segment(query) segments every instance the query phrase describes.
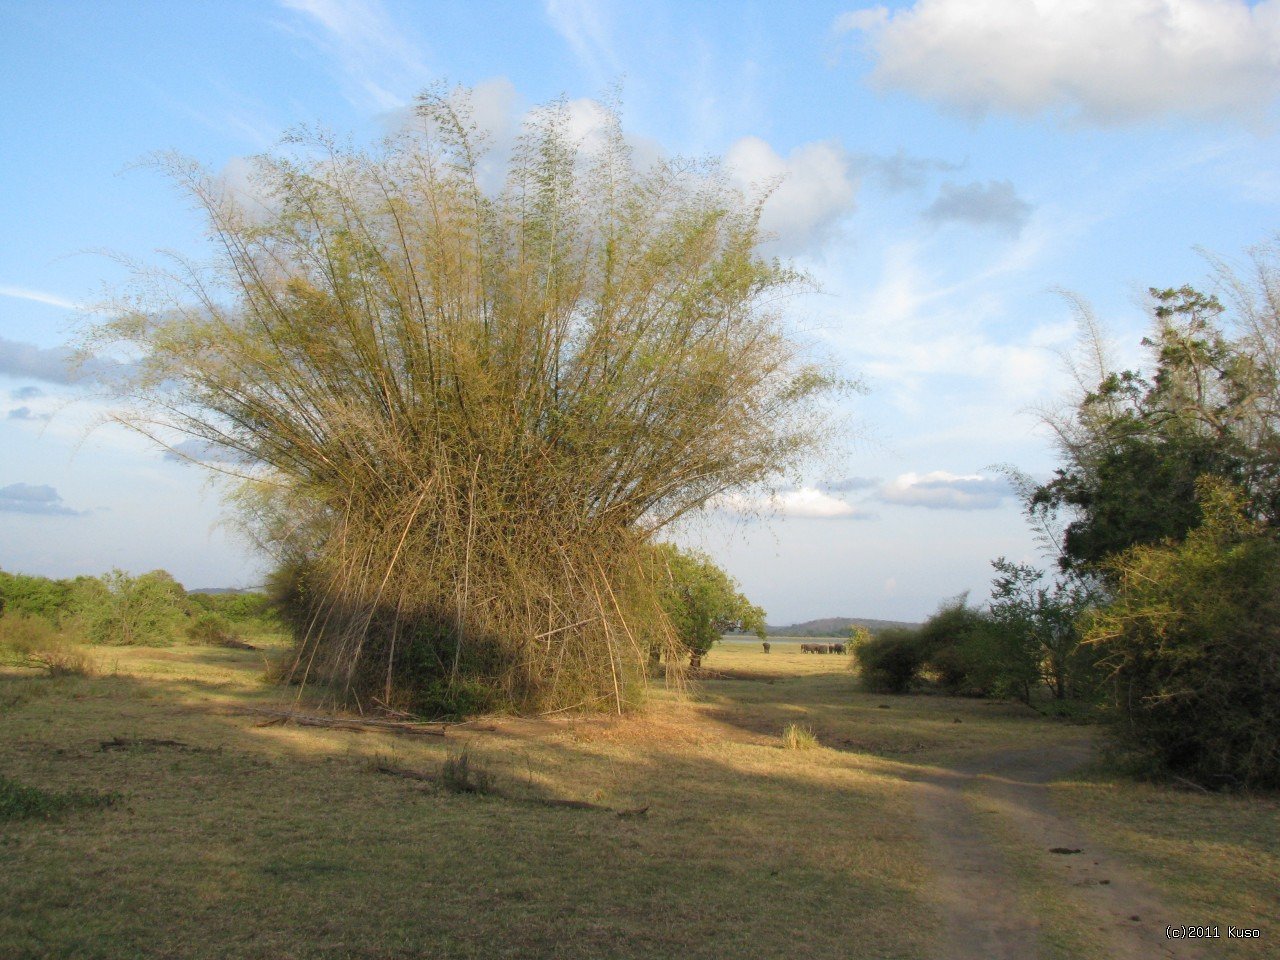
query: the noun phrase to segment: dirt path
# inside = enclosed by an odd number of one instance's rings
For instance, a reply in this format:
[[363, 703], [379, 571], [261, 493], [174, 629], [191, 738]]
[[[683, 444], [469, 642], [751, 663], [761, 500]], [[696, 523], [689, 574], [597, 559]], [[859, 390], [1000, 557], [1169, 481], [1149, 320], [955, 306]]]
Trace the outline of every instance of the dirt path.
[[[953, 767], [916, 777], [915, 811], [931, 850], [935, 897], [943, 915], [943, 933], [938, 955], [941, 960], [1023, 960], [1046, 955], [1040, 919], [1030, 914], [1018, 891], [1026, 886], [1025, 857], [1033, 862], [1038, 882], [1075, 917], [1078, 927], [1098, 945], [1096, 956], [1110, 960], [1193, 960], [1201, 955], [1186, 941], [1165, 939], [1164, 926], [1181, 920], [1123, 863], [1088, 837], [1074, 821], [1056, 808], [1047, 785], [1088, 760], [1094, 748], [1091, 741], [1083, 738], [1052, 749], [1014, 750], [984, 753]], [[1011, 858], [1015, 858], [1023, 862], [1021, 878]]]

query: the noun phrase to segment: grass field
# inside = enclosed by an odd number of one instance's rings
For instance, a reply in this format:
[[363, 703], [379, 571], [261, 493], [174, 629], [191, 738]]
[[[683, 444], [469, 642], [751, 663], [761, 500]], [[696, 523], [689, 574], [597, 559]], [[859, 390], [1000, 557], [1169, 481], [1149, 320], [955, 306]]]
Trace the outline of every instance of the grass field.
[[[631, 718], [486, 719], [434, 736], [303, 726], [257, 710], [315, 709], [265, 682], [263, 653], [189, 645], [91, 650], [97, 675], [52, 677], [15, 667], [0, 673], [0, 776], [51, 796], [98, 796], [103, 802], [0, 821], [0, 958], [388, 958], [931, 957], [948, 935], [931, 884], [923, 836], [910, 813], [915, 780], [995, 744], [1048, 751], [1081, 730], [1013, 705], [937, 697], [885, 697], [859, 693], [846, 657], [800, 654], [798, 644], [727, 641], [706, 657], [707, 675], [686, 698], [658, 689], [641, 715]], [[1052, 787], [1055, 797], [1145, 875], [1190, 922], [1261, 926], [1264, 940], [1215, 943], [1214, 955], [1255, 958], [1275, 955], [1280, 898], [1280, 843], [1276, 798], [1218, 797], [1130, 783], [1088, 769]], [[787, 750], [783, 735], [790, 724], [813, 733], [817, 747]], [[490, 792], [452, 792], [444, 783], [447, 765], [458, 787], [490, 777]], [[1073, 923], [1053, 921], [1065, 956], [1072, 949]], [[1032, 909], [1043, 892], [1029, 876], [1025, 896]], [[473, 776], [459, 783], [462, 756]]]

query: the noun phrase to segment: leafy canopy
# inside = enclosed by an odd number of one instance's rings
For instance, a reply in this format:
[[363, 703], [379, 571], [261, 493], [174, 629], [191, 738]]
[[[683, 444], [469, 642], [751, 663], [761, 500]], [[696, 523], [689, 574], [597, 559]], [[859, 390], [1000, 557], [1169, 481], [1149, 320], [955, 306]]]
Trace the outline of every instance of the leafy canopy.
[[706, 555], [691, 551], [683, 551], [669, 543], [654, 544], [654, 561], [658, 569], [654, 577], [659, 581], [663, 608], [680, 641], [693, 657], [698, 658], [706, 654], [721, 635], [729, 632], [750, 631], [763, 639], [765, 635], [765, 610], [752, 604], [739, 590], [737, 584]]
[[1224, 307], [1216, 298], [1186, 287], [1152, 291], [1153, 332], [1143, 341], [1156, 365], [1149, 378], [1136, 371], [1114, 371], [1099, 363], [1092, 371], [1096, 377], [1066, 414], [1046, 417], [1057, 434], [1064, 464], [1051, 482], [1028, 491], [1028, 510], [1041, 518], [1064, 509], [1071, 518], [1061, 533], [1060, 563], [1064, 569], [1101, 573], [1107, 558], [1135, 544], [1154, 544], [1183, 537], [1202, 520], [1196, 489], [1200, 476], [1219, 477], [1243, 489], [1250, 514], [1272, 520], [1280, 516], [1280, 448], [1275, 401], [1280, 375], [1275, 353], [1248, 335], [1230, 338], [1225, 330]]

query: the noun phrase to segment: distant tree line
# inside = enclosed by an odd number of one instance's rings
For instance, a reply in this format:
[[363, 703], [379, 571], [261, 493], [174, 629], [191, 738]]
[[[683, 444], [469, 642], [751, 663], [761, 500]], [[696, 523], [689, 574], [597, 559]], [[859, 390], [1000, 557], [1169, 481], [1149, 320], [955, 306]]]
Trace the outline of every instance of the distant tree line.
[[81, 576], [69, 579], [55, 579], [0, 571], [0, 642], [8, 641], [12, 655], [15, 643], [25, 649], [41, 642], [61, 639], [109, 645], [151, 645], [169, 643], [183, 637], [200, 642], [225, 643], [241, 640], [246, 632], [279, 629], [270, 600], [265, 593], [189, 593], [166, 571], [158, 570], [136, 576], [116, 569], [97, 577]]
[[1245, 275], [1218, 265], [1225, 301], [1189, 287], [1151, 291], [1151, 331], [1143, 342], [1153, 361], [1149, 372], [1113, 369], [1099, 327], [1081, 306], [1086, 351], [1073, 370], [1080, 391], [1065, 408], [1044, 414], [1057, 439], [1061, 464], [1049, 482], [1037, 483], [1015, 473], [1029, 518], [1058, 562], [1053, 574], [999, 558], [990, 603], [980, 610], [960, 598], [945, 605], [918, 630], [886, 630], [855, 646], [865, 681], [874, 689], [901, 692], [927, 682], [956, 693], [1099, 703], [1127, 755], [1143, 768], [1213, 786], [1280, 787], [1280, 364], [1280, 244], [1280, 238], [1254, 250]]

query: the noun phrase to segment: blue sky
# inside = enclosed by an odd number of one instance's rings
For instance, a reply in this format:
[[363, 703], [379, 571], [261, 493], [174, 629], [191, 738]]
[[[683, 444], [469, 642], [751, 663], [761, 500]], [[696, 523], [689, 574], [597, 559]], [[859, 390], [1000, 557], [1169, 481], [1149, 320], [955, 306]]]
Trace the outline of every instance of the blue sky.
[[199, 254], [203, 227], [180, 195], [145, 163], [156, 151], [177, 150], [230, 177], [296, 123], [320, 124], [361, 143], [397, 128], [417, 91], [439, 82], [472, 86], [477, 112], [501, 145], [530, 106], [564, 95], [587, 130], [593, 100], [621, 83], [625, 128], [643, 151], [724, 156], [744, 187], [785, 176], [764, 210], [770, 254], [793, 258], [821, 287], [791, 305], [806, 338], [870, 388], [847, 405], [844, 439], [775, 503], [772, 521], [744, 520], [726, 503], [680, 533], [722, 563], [777, 623], [837, 614], [916, 620], [962, 590], [985, 599], [992, 558], [1039, 559], [1018, 504], [992, 465], [1006, 463], [1045, 477], [1055, 464], [1053, 446], [1032, 411], [1061, 398], [1070, 386], [1058, 353], [1072, 347], [1076, 327], [1063, 288], [1088, 300], [1113, 337], [1120, 362], [1140, 364], [1146, 287], [1211, 283], [1201, 249], [1232, 259], [1280, 231], [1280, 0], [922, 0], [895, 4], [680, 2], [400, 2], [396, 0], [224, 0], [218, 3], [0, 0], [0, 203], [6, 228], [0, 236], [0, 568], [57, 576], [165, 567], [189, 587], [258, 583], [261, 563], [227, 531], [217, 485], [104, 419], [111, 408], [69, 380], [62, 362], [78, 311], [127, 278], [124, 260], [158, 261], [162, 249]]

